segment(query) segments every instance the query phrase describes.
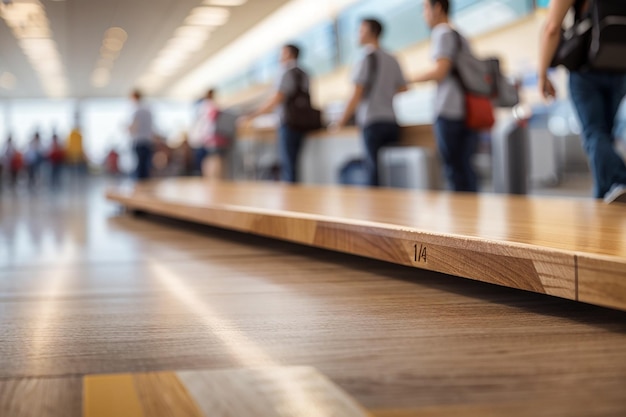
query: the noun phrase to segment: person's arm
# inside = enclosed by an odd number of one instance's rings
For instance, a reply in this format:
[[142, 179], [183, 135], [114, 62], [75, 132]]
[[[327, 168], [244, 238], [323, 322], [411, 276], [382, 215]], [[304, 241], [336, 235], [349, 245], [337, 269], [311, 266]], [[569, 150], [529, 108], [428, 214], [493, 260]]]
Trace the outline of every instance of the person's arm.
[[540, 50], [538, 74], [538, 81], [540, 93], [546, 98], [556, 97], [556, 91], [552, 83], [548, 78], [548, 69], [559, 45], [562, 25], [565, 18], [568, 12], [573, 5], [575, 0], [551, 0], [549, 8], [546, 23], [542, 32], [540, 40]]
[[452, 69], [452, 61], [447, 58], [439, 58], [431, 69], [417, 76], [413, 79], [413, 83], [436, 82], [442, 82], [449, 74]]
[[138, 122], [138, 111], [135, 111], [133, 115], [132, 121], [131, 123], [128, 127], [128, 131], [131, 135], [135, 135], [135, 134], [137, 130]]
[[281, 91], [277, 91], [271, 98], [262, 105], [259, 109], [252, 113], [248, 117], [249, 119], [253, 119], [259, 116], [270, 113], [279, 105], [285, 101], [285, 95]]
[[337, 124], [337, 127], [343, 127], [347, 125], [349, 120], [353, 117], [356, 111], [357, 107], [362, 100], [364, 96], [365, 86], [358, 84], [356, 84], [353, 93], [343, 114], [341, 118]]

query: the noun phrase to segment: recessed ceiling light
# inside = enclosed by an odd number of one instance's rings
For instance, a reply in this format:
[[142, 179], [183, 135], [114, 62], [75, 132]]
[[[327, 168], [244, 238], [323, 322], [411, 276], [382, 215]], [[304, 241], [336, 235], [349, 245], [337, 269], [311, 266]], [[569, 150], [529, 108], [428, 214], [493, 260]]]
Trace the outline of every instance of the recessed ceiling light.
[[208, 39], [212, 31], [210, 27], [194, 26], [183, 26], [178, 29], [174, 32], [174, 37], [181, 38], [203, 38]]
[[228, 20], [230, 16], [230, 12], [228, 9], [217, 7], [199, 7], [192, 10], [190, 16], [186, 19], [185, 23], [189, 25], [202, 26], [220, 26], [225, 24]]
[[124, 43], [122, 40], [113, 38], [105, 38], [103, 41], [103, 46], [108, 50], [118, 52], [116, 51], [121, 51], [124, 45]]
[[119, 27], [110, 27], [105, 33], [105, 38], [111, 39], [115, 39], [121, 41], [123, 44], [128, 39], [128, 35], [126, 31], [123, 29]]

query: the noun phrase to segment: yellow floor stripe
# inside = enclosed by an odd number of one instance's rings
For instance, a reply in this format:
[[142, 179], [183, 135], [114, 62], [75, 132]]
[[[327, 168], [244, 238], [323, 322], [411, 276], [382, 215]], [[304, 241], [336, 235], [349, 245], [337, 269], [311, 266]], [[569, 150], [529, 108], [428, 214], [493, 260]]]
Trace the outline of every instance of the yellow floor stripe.
[[122, 374], [119, 375], [88, 376], [84, 378], [83, 387], [83, 417], [144, 417], [144, 415], [132, 376], [128, 374]]

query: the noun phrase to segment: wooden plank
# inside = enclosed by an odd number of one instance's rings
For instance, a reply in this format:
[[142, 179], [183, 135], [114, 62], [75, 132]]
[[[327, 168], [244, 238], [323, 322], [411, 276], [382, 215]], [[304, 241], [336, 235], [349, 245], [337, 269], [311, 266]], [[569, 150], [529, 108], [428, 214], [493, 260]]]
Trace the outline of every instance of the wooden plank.
[[[620, 241], [626, 234], [626, 221], [621, 210], [590, 201], [521, 198], [517, 197], [458, 195], [387, 190], [363, 190], [326, 187], [291, 187], [282, 185], [242, 183], [207, 183], [200, 180], [171, 180], [141, 185], [135, 190], [119, 190], [110, 192], [107, 197], [128, 207], [177, 218], [377, 259], [529, 291], [578, 300], [576, 260], [580, 253], [602, 264], [607, 260], [615, 266], [608, 272], [609, 276], [622, 276], [626, 268], [626, 245], [607, 243]], [[587, 297], [582, 301], [626, 310], [626, 287], [617, 285], [611, 301], [603, 302], [596, 297]], [[614, 227], [588, 232], [584, 225], [593, 223], [598, 216], [610, 216], [615, 219]], [[601, 291], [605, 280], [596, 284], [591, 280], [588, 285]]]
[[13, 417], [77, 417], [81, 416], [80, 378], [67, 377], [69, 378], [46, 378], [42, 379], [32, 378], [26, 378], [7, 380], [0, 380], [0, 416]]
[[[207, 417], [211, 416], [202, 413], [188, 391], [178, 378], [175, 373], [170, 373], [162, 372], [160, 373], [147, 373], [134, 375], [135, 385], [146, 416], [155, 417]], [[215, 395], [211, 392], [204, 392], [205, 397]]]
[[580, 301], [603, 306], [620, 309], [624, 309], [626, 305], [626, 263], [609, 259], [596, 258], [584, 255], [580, 255], [577, 260], [578, 264], [578, 288]]

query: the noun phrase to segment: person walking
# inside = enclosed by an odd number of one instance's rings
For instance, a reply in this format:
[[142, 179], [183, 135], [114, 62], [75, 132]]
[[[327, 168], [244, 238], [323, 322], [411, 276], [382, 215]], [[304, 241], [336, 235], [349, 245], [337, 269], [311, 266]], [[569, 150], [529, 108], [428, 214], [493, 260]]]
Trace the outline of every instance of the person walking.
[[[570, 95], [582, 126], [582, 140], [592, 172], [594, 187], [593, 195], [596, 199], [604, 199], [607, 203], [626, 203], [626, 165], [615, 149], [615, 120], [622, 101], [626, 93], [626, 71], [605, 71], [588, 68], [586, 64], [581, 69], [570, 72], [569, 85]], [[562, 25], [569, 11], [573, 11], [577, 17], [583, 16], [588, 10], [591, 4], [590, 0], [551, 0], [546, 23], [541, 38], [538, 80], [540, 93], [547, 99], [556, 98], [556, 90], [548, 75], [548, 70], [559, 45]]]
[[282, 181], [292, 183], [299, 183], [298, 170], [298, 164], [306, 133], [289, 126], [286, 120], [287, 107], [291, 98], [301, 91], [309, 92], [310, 87], [309, 76], [299, 65], [300, 50], [297, 46], [289, 44], [282, 48], [280, 59], [281, 65], [283, 70], [278, 82], [278, 86], [274, 95], [261, 107], [250, 115], [243, 119], [247, 121], [271, 112], [279, 107], [280, 124], [278, 138], [278, 146]]
[[337, 130], [347, 125], [356, 112], [358, 124], [361, 128], [367, 156], [366, 162], [368, 185], [375, 187], [380, 185], [378, 165], [378, 158], [381, 148], [399, 141], [400, 132], [393, 106], [394, 97], [399, 93], [407, 91], [407, 85], [401, 68], [396, 58], [381, 48], [380, 39], [384, 32], [384, 28], [381, 22], [375, 19], [364, 19], [361, 24], [359, 31], [359, 42], [365, 51], [365, 56], [356, 67], [353, 80], [355, 87], [352, 96], [342, 117], [336, 125], [331, 126], [331, 130]]
[[135, 107], [132, 118], [132, 122], [129, 128], [137, 161], [136, 174], [136, 178], [141, 181], [149, 179], [151, 173], [153, 149], [153, 118], [151, 110], [143, 103], [143, 94], [138, 90], [136, 90], [130, 95]]
[[431, 30], [431, 46], [434, 65], [431, 69], [419, 75], [413, 79], [413, 83], [437, 82], [437, 89], [435, 103], [435, 131], [439, 152], [443, 161], [446, 177], [451, 189], [456, 192], [479, 192], [478, 178], [473, 165], [473, 157], [478, 148], [480, 138], [479, 133], [467, 127], [465, 101], [463, 88], [454, 70], [456, 60], [460, 53], [471, 52], [470, 43], [451, 26], [449, 16], [451, 5], [449, 0], [425, 0], [423, 4], [424, 17]]
[[220, 110], [215, 101], [215, 89], [210, 89], [207, 93], [202, 103], [199, 108], [198, 115], [194, 129], [194, 135], [203, 148], [202, 157], [200, 161], [201, 170], [204, 177], [208, 179], [215, 180], [223, 179], [227, 168], [226, 163], [229, 141], [218, 132], [217, 127]]

